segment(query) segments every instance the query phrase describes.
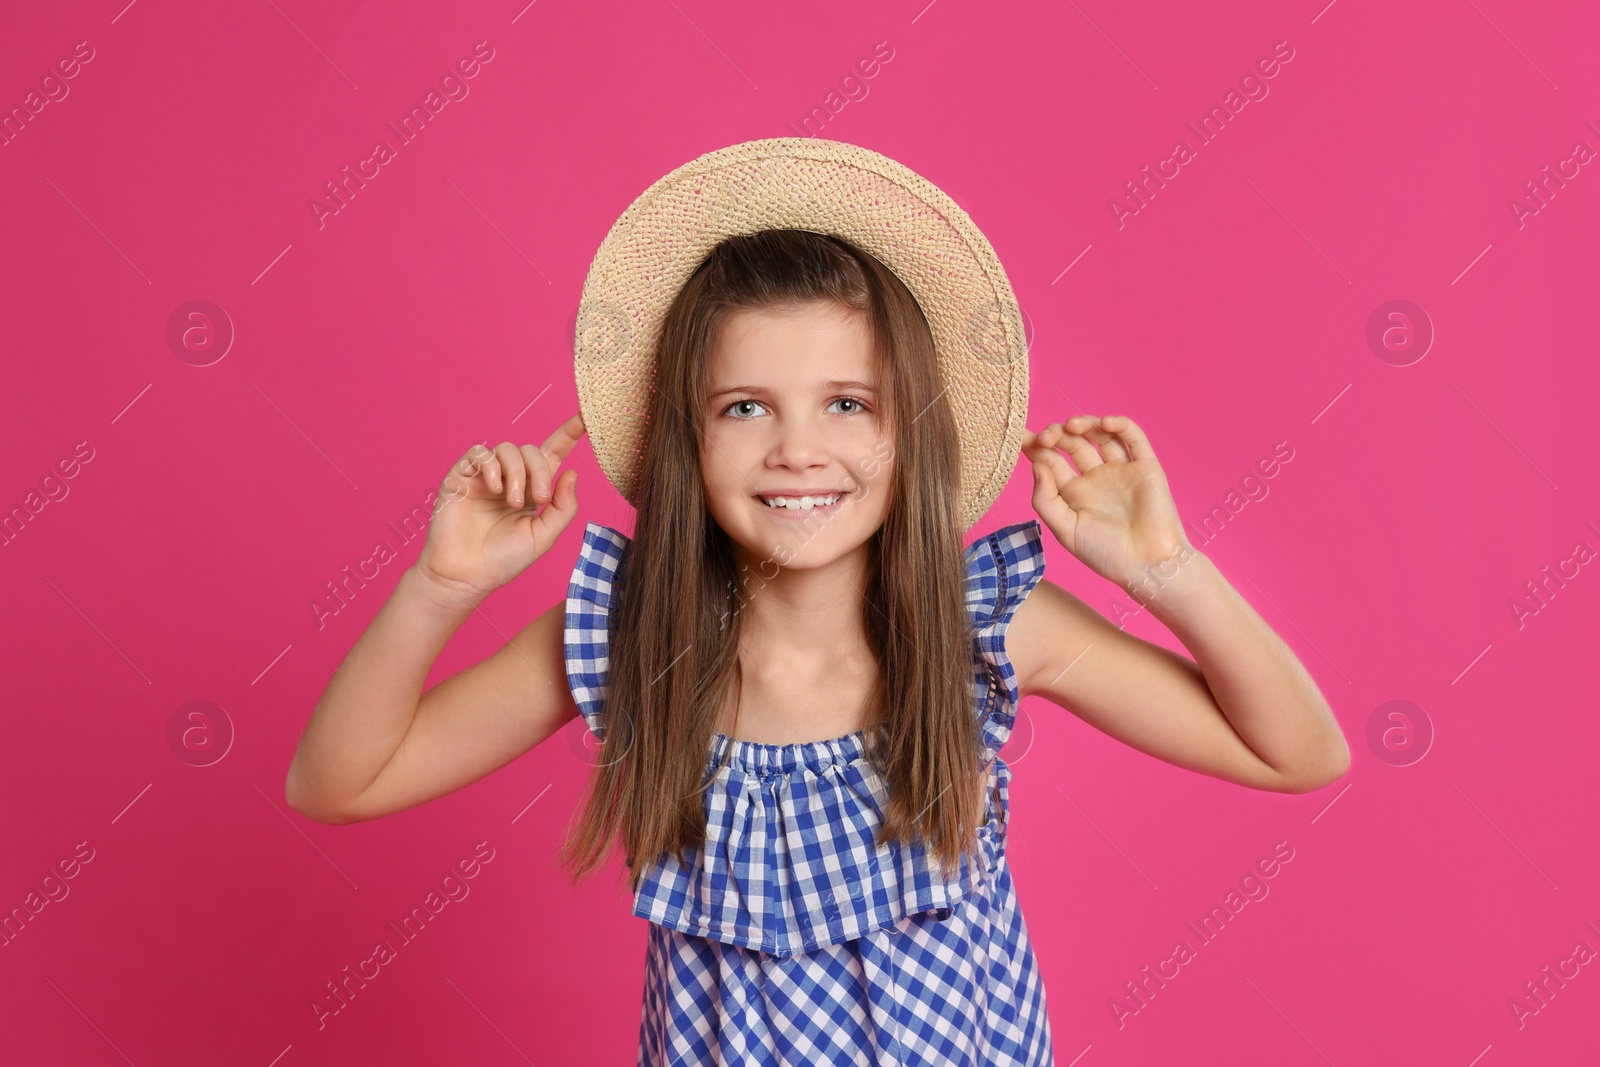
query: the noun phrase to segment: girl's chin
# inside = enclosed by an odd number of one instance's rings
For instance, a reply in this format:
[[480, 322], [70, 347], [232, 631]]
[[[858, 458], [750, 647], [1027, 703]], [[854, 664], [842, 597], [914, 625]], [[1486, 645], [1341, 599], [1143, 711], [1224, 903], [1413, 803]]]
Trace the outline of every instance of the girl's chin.
[[742, 570], [754, 580], [772, 580], [780, 569], [795, 571], [822, 568], [837, 562], [865, 545], [871, 532], [861, 533], [843, 528], [831, 529], [826, 528], [781, 530], [774, 533], [771, 527], [751, 529], [747, 525], [741, 535], [729, 535], [736, 545], [736, 557], [742, 557]]

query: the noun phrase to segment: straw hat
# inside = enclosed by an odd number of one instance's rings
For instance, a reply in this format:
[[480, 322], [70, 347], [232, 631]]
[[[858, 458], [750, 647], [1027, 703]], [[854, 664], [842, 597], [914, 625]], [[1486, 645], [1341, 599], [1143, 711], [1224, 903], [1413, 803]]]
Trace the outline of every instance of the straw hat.
[[1028, 392], [1027, 350], [1020, 308], [994, 249], [963, 209], [936, 186], [896, 161], [859, 146], [816, 138], [784, 137], [749, 141], [707, 153], [659, 178], [628, 207], [601, 243], [585, 281], [575, 329], [575, 374], [582, 415], [600, 468], [625, 499], [635, 507], [657, 339], [668, 307], [685, 281], [723, 238], [774, 228], [804, 229], [845, 238], [889, 267], [914, 295], [931, 327], [943, 379], [960, 437], [962, 528], [971, 528], [1010, 480], [1024, 435]]

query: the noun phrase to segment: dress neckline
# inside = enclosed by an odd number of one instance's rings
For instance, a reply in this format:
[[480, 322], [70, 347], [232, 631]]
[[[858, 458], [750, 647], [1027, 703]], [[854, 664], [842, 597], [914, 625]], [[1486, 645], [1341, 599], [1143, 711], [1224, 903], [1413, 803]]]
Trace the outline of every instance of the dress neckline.
[[713, 739], [721, 739], [741, 746], [772, 749], [793, 749], [806, 746], [826, 744], [851, 738], [862, 737], [867, 731], [863, 729], [839, 736], [808, 741], [793, 742], [780, 744], [776, 743], [766, 743], [734, 738], [720, 731], [713, 731]]
[[775, 774], [790, 773], [803, 767], [819, 772], [830, 766], [853, 763], [865, 755], [867, 729], [861, 729], [844, 735], [817, 740], [775, 744], [733, 738], [719, 731], [713, 731], [708, 766], [720, 764], [726, 751], [729, 766], [757, 774]]

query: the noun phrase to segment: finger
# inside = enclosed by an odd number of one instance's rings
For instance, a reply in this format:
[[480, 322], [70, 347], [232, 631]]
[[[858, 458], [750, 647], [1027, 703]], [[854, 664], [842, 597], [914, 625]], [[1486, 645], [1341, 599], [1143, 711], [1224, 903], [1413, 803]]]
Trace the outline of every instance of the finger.
[[1051, 424], [1035, 434], [1031, 432], [1024, 438], [1020, 450], [1032, 462], [1043, 462], [1051, 455], [1059, 456], [1057, 446], [1065, 434], [1061, 423]]
[[1111, 415], [1103, 418], [1101, 423], [1102, 427], [1114, 433], [1123, 444], [1133, 460], [1147, 459], [1155, 459], [1155, 453], [1143, 430], [1127, 416]]
[[1093, 422], [1082, 434], [1097, 447], [1106, 460], [1115, 462], [1128, 460], [1128, 454], [1116, 437], [1105, 429], [1102, 418], [1095, 416], [1087, 416]]
[[1044, 462], [1033, 462], [1031, 466], [1034, 479], [1033, 504], [1037, 507], [1054, 495], [1058, 495], [1058, 487], [1055, 477]]
[[1028, 436], [1033, 440], [1025, 440], [1022, 449], [1034, 467], [1044, 466], [1055, 482], [1061, 484], [1080, 475], [1052, 443], [1062, 439], [1065, 433], [1060, 424], [1053, 424], [1044, 430]]
[[1033, 464], [1036, 469], [1041, 467], [1051, 476], [1051, 484], [1058, 491], [1062, 491], [1068, 482], [1080, 475], [1060, 452], [1054, 449], [1047, 449], [1038, 455]]
[[1117, 438], [1105, 428], [1103, 418], [1099, 416], [1075, 416], [1068, 424], [1098, 449], [1105, 460], [1114, 462], [1127, 460], [1128, 456], [1125, 449]]
[[1071, 510], [1061, 496], [1055, 477], [1046, 464], [1041, 462], [1033, 464], [1034, 484], [1034, 491], [1032, 495], [1032, 506], [1041, 516], [1051, 520], [1066, 521], [1071, 514]]
[[545, 504], [551, 499], [552, 486], [555, 473], [547, 456], [542, 450], [530, 444], [525, 444], [519, 447], [527, 468], [528, 501], [532, 504]]
[[542, 448], [555, 464], [559, 464], [571, 450], [576, 443], [587, 432], [581, 413], [574, 415], [545, 441]]
[[530, 533], [541, 556], [551, 546], [577, 513], [577, 499], [575, 490], [577, 473], [574, 469], [562, 473], [555, 483], [551, 501], [530, 520]]
[[520, 453], [515, 445], [510, 442], [503, 442], [495, 448], [495, 456], [501, 466], [504, 497], [509, 506], [520, 509], [523, 505], [526, 489], [526, 468]]
[[1033, 458], [1042, 458], [1044, 453], [1055, 450], [1065, 435], [1064, 423], [1053, 423], [1036, 432], [1030, 431], [1025, 435], [1020, 447], [1022, 451]]
[[457, 464], [455, 470], [470, 484], [471, 480], [481, 478], [490, 494], [498, 494], [501, 490], [499, 464], [493, 452], [481, 443], [472, 446]]
[[475, 451], [480, 447], [474, 444], [459, 459], [452, 464], [441, 483], [441, 498], [447, 502], [458, 500], [469, 495], [471, 481], [478, 475], [478, 468], [474, 459]]
[[1104, 460], [1098, 451], [1083, 434], [1093, 423], [1093, 417], [1080, 415], [1071, 417], [1065, 424], [1057, 423], [1046, 429], [1043, 442], [1065, 450], [1074, 462], [1078, 471], [1084, 473], [1103, 464]]

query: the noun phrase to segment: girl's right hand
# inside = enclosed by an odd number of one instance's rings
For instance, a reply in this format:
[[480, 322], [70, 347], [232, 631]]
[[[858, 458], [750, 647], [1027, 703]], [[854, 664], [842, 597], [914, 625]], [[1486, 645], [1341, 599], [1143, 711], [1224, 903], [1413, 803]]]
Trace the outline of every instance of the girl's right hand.
[[426, 540], [414, 569], [431, 583], [474, 606], [491, 592], [512, 580], [546, 552], [576, 514], [575, 471], [557, 472], [561, 463], [586, 430], [580, 412], [552, 434], [540, 448], [503, 442], [492, 451], [481, 444], [472, 446], [443, 479]]

